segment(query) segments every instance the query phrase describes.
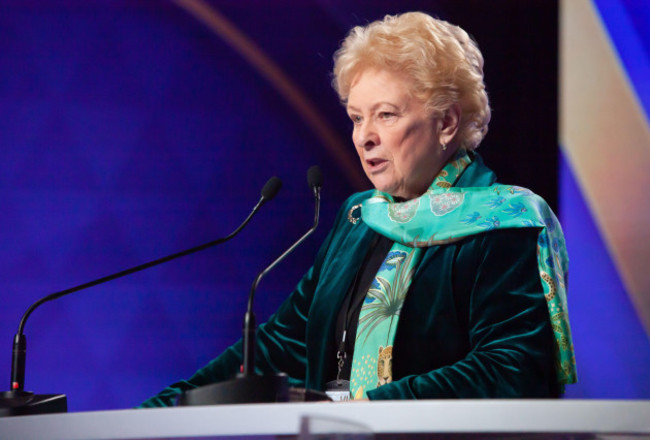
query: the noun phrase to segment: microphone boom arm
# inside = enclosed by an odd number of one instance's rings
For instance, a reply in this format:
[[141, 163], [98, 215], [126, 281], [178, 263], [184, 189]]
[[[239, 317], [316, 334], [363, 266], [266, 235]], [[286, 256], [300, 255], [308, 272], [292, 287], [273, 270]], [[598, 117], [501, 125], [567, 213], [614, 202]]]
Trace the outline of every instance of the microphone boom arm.
[[317, 227], [319, 222], [320, 200], [320, 192], [321, 188], [320, 183], [312, 186], [314, 195], [315, 207], [314, 221], [312, 227], [290, 247], [265, 269], [257, 275], [251, 287], [249, 295], [243, 328], [243, 351], [242, 376], [254, 376], [255, 352], [255, 331], [256, 327], [255, 316], [253, 309], [254, 298], [257, 287], [262, 278], [288, 255], [310, 235], [312, 234]]
[[264, 186], [261, 197], [248, 216], [232, 233], [225, 237], [205, 243], [201, 245], [154, 260], [80, 285], [47, 295], [31, 305], [22, 316], [13, 342], [10, 390], [15, 391], [24, 391], [26, 352], [26, 340], [23, 332], [27, 319], [35, 309], [44, 303], [78, 291], [82, 290], [120, 278], [164, 263], [211, 247], [228, 241], [238, 234], [250, 221], [263, 204], [275, 197], [282, 185], [281, 180], [273, 176]]

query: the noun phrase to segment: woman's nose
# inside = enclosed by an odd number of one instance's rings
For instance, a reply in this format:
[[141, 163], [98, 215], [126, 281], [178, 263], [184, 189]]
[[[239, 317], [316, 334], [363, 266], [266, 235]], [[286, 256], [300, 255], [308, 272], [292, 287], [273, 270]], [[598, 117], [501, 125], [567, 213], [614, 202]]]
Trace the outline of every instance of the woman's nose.
[[373, 124], [368, 122], [364, 122], [357, 127], [357, 138], [356, 143], [357, 147], [362, 148], [371, 148], [379, 144], [379, 137], [377, 132]]

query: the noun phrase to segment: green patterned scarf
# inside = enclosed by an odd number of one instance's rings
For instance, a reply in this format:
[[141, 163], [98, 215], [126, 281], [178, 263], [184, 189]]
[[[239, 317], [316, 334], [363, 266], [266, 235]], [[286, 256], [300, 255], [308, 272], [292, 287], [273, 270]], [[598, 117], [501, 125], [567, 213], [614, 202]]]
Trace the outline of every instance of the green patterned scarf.
[[462, 149], [441, 171], [425, 194], [418, 198], [397, 204], [390, 195], [378, 191], [361, 205], [361, 218], [373, 230], [395, 241], [368, 291], [360, 314], [351, 373], [351, 396], [356, 399], [367, 397], [365, 392], [392, 381], [392, 346], [401, 308], [425, 247], [449, 243], [493, 229], [530, 227], [540, 228], [537, 251], [539, 272], [548, 306], [550, 319], [556, 342], [556, 367], [559, 384], [575, 383], [577, 378], [566, 303], [566, 277], [568, 261], [563, 233], [557, 219], [544, 200], [527, 189], [514, 186], [494, 185], [490, 187], [456, 188], [452, 186], [472, 159]]

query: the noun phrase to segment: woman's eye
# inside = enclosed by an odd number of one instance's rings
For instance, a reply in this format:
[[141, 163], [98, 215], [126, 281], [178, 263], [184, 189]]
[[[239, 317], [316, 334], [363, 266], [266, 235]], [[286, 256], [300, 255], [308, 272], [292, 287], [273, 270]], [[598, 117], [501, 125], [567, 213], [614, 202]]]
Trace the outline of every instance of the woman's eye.
[[380, 119], [390, 119], [396, 116], [395, 113], [389, 112], [380, 112], [379, 115]]
[[350, 115], [350, 118], [355, 125], [360, 124], [362, 120], [361, 116], [357, 115]]

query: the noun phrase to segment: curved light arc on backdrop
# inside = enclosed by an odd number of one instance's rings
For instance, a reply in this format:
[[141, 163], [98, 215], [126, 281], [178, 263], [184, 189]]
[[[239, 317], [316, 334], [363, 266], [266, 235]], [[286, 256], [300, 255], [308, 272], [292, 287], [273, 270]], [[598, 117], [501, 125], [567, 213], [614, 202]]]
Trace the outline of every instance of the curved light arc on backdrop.
[[219, 36], [225, 41], [255, 68], [284, 98], [295, 109], [298, 114], [315, 133], [340, 166], [348, 180], [355, 188], [360, 189], [366, 188], [367, 184], [361, 175], [355, 159], [348, 151], [345, 144], [318, 111], [313, 104], [280, 68], [249, 38], [213, 7], [202, 0], [173, 0], [176, 4], [205, 25], [214, 33]]
[[643, 109], [623, 69], [606, 31], [592, 3], [587, 0], [565, 0], [561, 2], [560, 27], [560, 142], [575, 174], [606, 244], [648, 335], [650, 335], [650, 279], [647, 268], [650, 257], [649, 234], [650, 204], [648, 194], [650, 184], [650, 131]]

